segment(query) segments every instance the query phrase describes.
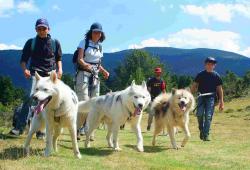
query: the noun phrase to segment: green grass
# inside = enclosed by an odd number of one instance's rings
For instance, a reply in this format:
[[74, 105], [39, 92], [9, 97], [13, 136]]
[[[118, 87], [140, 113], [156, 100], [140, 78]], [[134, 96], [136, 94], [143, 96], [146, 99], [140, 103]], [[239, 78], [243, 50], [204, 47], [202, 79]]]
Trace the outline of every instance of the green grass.
[[[147, 114], [143, 118], [142, 128], [144, 140], [144, 145], [145, 153], [138, 153], [135, 146], [136, 142], [135, 134], [130, 132], [129, 124], [126, 125], [125, 130], [119, 132], [120, 147], [124, 150], [120, 152], [115, 152], [108, 148], [105, 140], [106, 130], [97, 130], [96, 135], [96, 140], [92, 142], [91, 148], [84, 149], [84, 137], [79, 143], [80, 150], [83, 158], [80, 160], [75, 159], [71, 147], [71, 141], [67, 131], [59, 137], [59, 153], [53, 153], [51, 157], [47, 158], [43, 156], [45, 144], [44, 141], [38, 140], [34, 138], [31, 143], [32, 151], [30, 157], [24, 157], [22, 146], [26, 136], [24, 135], [18, 138], [11, 138], [5, 134], [10, 130], [7, 128], [0, 128], [0, 133], [3, 133], [0, 137], [0, 169], [61, 169], [121, 169], [172, 169], [176, 170], [197, 169], [250, 169], [250, 98], [241, 98], [225, 104], [225, 113], [219, 113], [216, 111], [211, 129], [211, 137], [212, 141], [206, 143], [198, 139], [198, 129], [196, 119], [194, 115], [190, 115], [191, 118], [190, 123], [191, 138], [186, 147], [179, 150], [175, 150], [171, 149], [169, 138], [162, 135], [157, 138], [157, 144], [154, 148], [151, 144], [152, 132], [146, 132], [146, 122]], [[183, 137], [182, 132], [177, 135], [177, 140], [179, 145]]]

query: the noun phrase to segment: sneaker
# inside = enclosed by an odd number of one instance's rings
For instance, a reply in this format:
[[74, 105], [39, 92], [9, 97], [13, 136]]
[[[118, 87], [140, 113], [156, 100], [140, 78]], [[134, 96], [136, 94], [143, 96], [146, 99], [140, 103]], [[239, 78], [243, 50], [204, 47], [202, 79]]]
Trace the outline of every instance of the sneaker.
[[85, 130], [83, 126], [81, 129], [80, 127], [79, 134], [82, 136], [86, 135], [85, 134]]
[[20, 131], [15, 129], [13, 129], [8, 133], [11, 135], [20, 136]]
[[149, 124], [147, 127], [147, 131], [150, 131], [151, 127]]
[[46, 139], [45, 138], [45, 133], [44, 133], [40, 131], [39, 131], [37, 132], [36, 133], [36, 138], [40, 140]]

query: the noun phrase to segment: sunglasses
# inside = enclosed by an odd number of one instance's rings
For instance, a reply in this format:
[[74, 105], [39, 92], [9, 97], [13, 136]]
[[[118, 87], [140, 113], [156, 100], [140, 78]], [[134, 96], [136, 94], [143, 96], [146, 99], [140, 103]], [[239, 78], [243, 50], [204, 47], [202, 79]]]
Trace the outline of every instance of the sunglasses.
[[38, 31], [44, 31], [48, 29], [45, 27], [39, 27], [35, 29]]

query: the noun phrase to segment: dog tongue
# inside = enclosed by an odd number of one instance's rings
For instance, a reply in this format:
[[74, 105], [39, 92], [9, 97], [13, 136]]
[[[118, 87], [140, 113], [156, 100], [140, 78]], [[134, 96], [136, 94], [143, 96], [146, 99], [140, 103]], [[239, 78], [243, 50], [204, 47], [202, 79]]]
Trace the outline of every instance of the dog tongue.
[[36, 114], [36, 115], [40, 113], [44, 108], [45, 103], [47, 100], [43, 101], [42, 101], [38, 103], [38, 104], [34, 109], [34, 114]]
[[142, 110], [138, 107], [137, 107], [134, 112], [134, 116], [140, 115], [140, 114]]
[[186, 106], [183, 104], [181, 104], [179, 105], [181, 110], [184, 111], [186, 110]]

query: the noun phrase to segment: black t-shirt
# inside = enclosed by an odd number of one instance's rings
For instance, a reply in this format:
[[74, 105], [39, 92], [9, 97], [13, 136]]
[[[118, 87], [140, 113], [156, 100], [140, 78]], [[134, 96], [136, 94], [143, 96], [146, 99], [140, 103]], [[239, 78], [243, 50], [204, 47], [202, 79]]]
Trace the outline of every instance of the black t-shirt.
[[220, 85], [222, 85], [222, 79], [221, 79], [219, 74], [218, 73], [214, 71], [212, 72], [207, 72], [206, 70], [199, 72], [195, 79], [195, 82], [198, 83], [198, 91], [201, 93], [216, 93], [216, 87]]
[[53, 52], [52, 45], [52, 40], [50, 34], [49, 36], [49, 33], [47, 38], [40, 38], [38, 35], [36, 38], [35, 47], [33, 53], [32, 50], [32, 39], [29, 39], [26, 43], [23, 49], [23, 51], [20, 62], [23, 62], [28, 63], [28, 62], [30, 58], [30, 65], [29, 67], [32, 75], [33, 75], [35, 71], [42, 72], [49, 72], [55, 69], [57, 61], [61, 61], [62, 55], [61, 47], [59, 41], [55, 39], [55, 52]]
[[154, 77], [152, 78], [150, 78], [147, 82], [147, 87], [151, 88], [150, 95], [151, 93], [151, 98], [152, 100], [160, 94], [165, 88], [165, 84], [163, 80], [162, 79], [158, 79]]

